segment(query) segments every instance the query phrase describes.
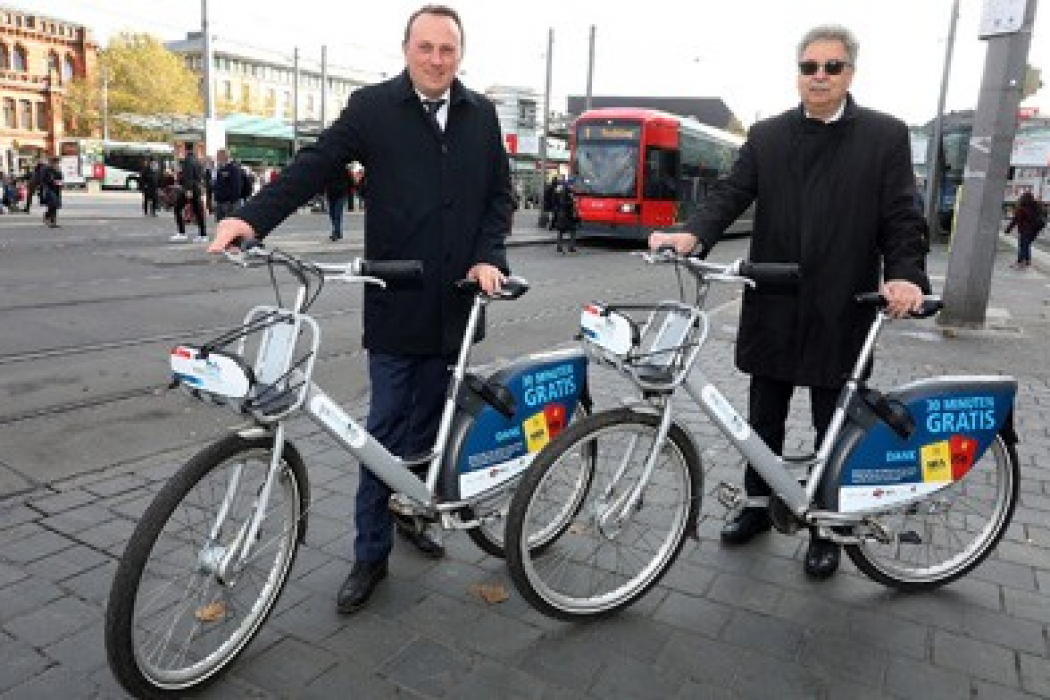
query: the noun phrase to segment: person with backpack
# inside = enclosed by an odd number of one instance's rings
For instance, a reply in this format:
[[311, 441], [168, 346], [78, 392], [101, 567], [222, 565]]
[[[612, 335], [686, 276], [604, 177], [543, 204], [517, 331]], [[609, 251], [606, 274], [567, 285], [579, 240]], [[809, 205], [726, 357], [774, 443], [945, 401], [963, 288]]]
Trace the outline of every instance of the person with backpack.
[[43, 220], [46, 225], [51, 228], [58, 228], [57, 213], [62, 205], [61, 196], [63, 181], [63, 176], [59, 166], [61, 160], [57, 157], [51, 157], [50, 165], [46, 165], [41, 169], [40, 190], [41, 202], [46, 208]]
[[1016, 228], [1018, 241], [1017, 254], [1017, 261], [1010, 266], [1016, 270], [1024, 270], [1031, 266], [1031, 246], [1040, 231], [1045, 227], [1046, 219], [1041, 205], [1030, 192], [1024, 192], [1018, 200], [1012, 217], [1006, 229], [1007, 235]]
[[40, 185], [45, 163], [40, 159], [36, 164], [32, 172], [27, 181], [27, 192], [24, 210], [26, 214], [30, 213], [31, 204], [34, 194], [40, 192]]
[[187, 240], [185, 233], [186, 214], [185, 209], [189, 209], [199, 228], [198, 242], [207, 242], [207, 238], [203, 199], [205, 175], [204, 170], [194, 153], [192, 144], [187, 144], [184, 148], [185, 155], [179, 164], [179, 169], [176, 180], [179, 188], [174, 204], [175, 218], [178, 231], [171, 238], [171, 242], [183, 242]]

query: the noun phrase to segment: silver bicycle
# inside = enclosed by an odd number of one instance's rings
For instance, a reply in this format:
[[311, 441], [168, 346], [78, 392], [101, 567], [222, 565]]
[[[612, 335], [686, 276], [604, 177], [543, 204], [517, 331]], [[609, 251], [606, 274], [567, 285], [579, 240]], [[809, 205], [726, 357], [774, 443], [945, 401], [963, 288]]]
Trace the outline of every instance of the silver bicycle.
[[[428, 454], [404, 459], [394, 456], [311, 379], [321, 346], [321, 328], [307, 312], [327, 280], [371, 284], [409, 284], [421, 274], [420, 263], [407, 261], [320, 263], [301, 260], [282, 252], [257, 249], [233, 257], [244, 266], [267, 265], [272, 278], [281, 267], [294, 275], [298, 288], [292, 304], [252, 308], [241, 325], [208, 344], [176, 346], [170, 357], [175, 383], [201, 399], [226, 406], [247, 417], [250, 425], [217, 440], [188, 461], [162, 488], [143, 514], [120, 560], [110, 593], [105, 631], [108, 661], [120, 684], [135, 696], [178, 696], [215, 680], [249, 644], [274, 608], [306, 533], [310, 505], [308, 473], [303, 457], [287, 435], [286, 422], [304, 413], [396, 492], [390, 507], [400, 513], [434, 522], [449, 530], [465, 530], [486, 553], [503, 555], [503, 521], [510, 493], [538, 451], [590, 403], [586, 382], [586, 356], [578, 348], [534, 354], [481, 371], [468, 367], [472, 341], [487, 303], [518, 298], [529, 289], [526, 281], [511, 276], [497, 295], [487, 296], [473, 283], [459, 283], [474, 299], [434, 446]], [[556, 523], [532, 543], [540, 549], [560, 534]], [[566, 528], [573, 514], [570, 508], [561, 518]]]
[[[815, 526], [822, 536], [841, 544], [857, 568], [877, 582], [905, 590], [922, 590], [944, 585], [968, 573], [988, 556], [1007, 529], [1017, 500], [1019, 472], [1012, 418], [1017, 382], [1008, 376], [949, 376], [921, 379], [882, 394], [864, 381], [880, 330], [889, 319], [879, 293], [859, 295], [856, 302], [874, 309], [872, 326], [839, 399], [825, 439], [816, 455], [791, 460], [776, 456], [698, 366], [710, 325], [704, 307], [710, 285], [717, 282], [757, 286], [798, 284], [796, 265], [734, 263], [725, 265], [664, 252], [646, 255], [650, 263], [668, 263], [697, 281], [694, 302], [668, 301], [645, 307], [589, 304], [581, 315], [583, 345], [592, 359], [616, 368], [641, 391], [635, 404], [596, 413], [570, 426], [540, 453], [512, 498], [506, 532], [508, 563], [515, 586], [536, 609], [563, 620], [605, 616], [632, 604], [658, 583], [675, 561], [687, 535], [695, 535], [702, 493], [702, 468], [695, 437], [676, 420], [675, 397], [684, 391], [773, 489], [769, 499], [747, 499], [738, 487], [722, 483], [716, 495], [732, 514], [747, 506], [768, 506], [776, 529], [788, 533]], [[561, 535], [539, 552], [528, 545], [531, 538], [556, 526]], [[938, 299], [928, 298], [919, 317], [932, 316], [941, 307]], [[576, 514], [569, 528], [561, 527], [568, 503]], [[579, 484], [590, 484], [580, 506]]]

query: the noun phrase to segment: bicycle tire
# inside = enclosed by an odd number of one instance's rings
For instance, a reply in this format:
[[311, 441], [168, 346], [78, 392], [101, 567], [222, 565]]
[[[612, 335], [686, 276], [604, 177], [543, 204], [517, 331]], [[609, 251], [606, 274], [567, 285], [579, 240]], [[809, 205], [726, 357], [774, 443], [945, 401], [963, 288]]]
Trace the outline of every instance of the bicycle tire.
[[[512, 500], [506, 531], [508, 568], [516, 588], [537, 611], [561, 620], [580, 620], [608, 616], [635, 603], [660, 581], [679, 555], [687, 534], [695, 531], [702, 494], [701, 462], [693, 441], [679, 425], [673, 424], [642, 498], [634, 510], [618, 523], [608, 519], [619, 498], [632, 491], [647, 458], [661, 418], [655, 414], [620, 408], [591, 415], [572, 425], [541, 451], [524, 477]], [[592, 471], [582, 503], [568, 507], [564, 498], [544, 493], [582, 469]], [[539, 551], [527, 545], [549, 529], [559, 533]], [[546, 518], [544, 508], [547, 501], [554, 507], [553, 519]], [[662, 525], [664, 534], [654, 535], [649, 530]], [[636, 563], [638, 571], [628, 572], [627, 567]], [[570, 482], [569, 496], [577, 494]]]
[[[252, 502], [263, 482], [273, 453], [271, 436], [244, 437], [230, 433], [194, 456], [164, 485], [144, 512], [120, 559], [110, 592], [105, 625], [105, 641], [109, 666], [122, 687], [136, 697], [178, 697], [214, 682], [248, 645], [277, 604], [305, 533], [309, 486], [304, 461], [291, 443], [285, 443], [282, 460], [250, 559], [223, 582], [213, 568], [252, 511]], [[231, 468], [243, 463], [235, 496], [230, 501], [224, 526], [215, 542], [208, 546], [209, 533], [231, 482]], [[161, 596], [174, 591], [173, 600], [162, 604]], [[281, 522], [271, 523], [274, 514], [282, 516]]]
[[[858, 569], [876, 582], [904, 591], [924, 591], [943, 586], [969, 573], [991, 553], [1009, 526], [1016, 505], [1020, 475], [1019, 463], [1014, 446], [1000, 434], [963, 478], [920, 502], [887, 511], [880, 515], [880, 520], [894, 519], [889, 526], [898, 533], [897, 541], [887, 544], [875, 542], [846, 546], [845, 550]], [[979, 501], [989, 500], [988, 508], [981, 509]], [[962, 544], [960, 551], [951, 554], [950, 548]]]
[[[467, 530], [468, 535], [475, 545], [487, 554], [499, 558], [506, 558], [505, 527], [505, 517], [490, 523], [485, 523]], [[485, 504], [483, 512], [492, 513], [498, 511], [506, 514], [514, 492], [521, 480], [520, 476], [504, 489], [488, 498], [481, 501], [477, 505]], [[540, 541], [533, 544], [534, 553], [540, 552], [562, 533], [554, 531]], [[464, 519], [469, 520], [478, 516], [479, 507], [469, 506], [463, 509]], [[578, 420], [577, 416], [591, 415], [589, 409], [581, 401], [574, 412], [574, 420]], [[580, 491], [585, 492], [590, 482], [580, 483]], [[569, 521], [564, 526], [568, 527]]]

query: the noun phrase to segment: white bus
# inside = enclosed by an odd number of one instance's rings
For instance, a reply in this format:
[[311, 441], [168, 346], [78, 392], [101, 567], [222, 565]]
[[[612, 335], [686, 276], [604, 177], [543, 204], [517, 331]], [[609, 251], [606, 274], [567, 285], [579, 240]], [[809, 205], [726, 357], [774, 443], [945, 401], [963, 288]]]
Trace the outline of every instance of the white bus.
[[139, 172], [147, 159], [152, 156], [158, 161], [161, 170], [174, 167], [174, 149], [171, 144], [165, 143], [107, 141], [97, 139], [77, 138], [67, 138], [59, 141], [58, 148], [60, 163], [65, 185], [83, 187], [93, 180], [103, 188], [112, 189], [139, 189]]

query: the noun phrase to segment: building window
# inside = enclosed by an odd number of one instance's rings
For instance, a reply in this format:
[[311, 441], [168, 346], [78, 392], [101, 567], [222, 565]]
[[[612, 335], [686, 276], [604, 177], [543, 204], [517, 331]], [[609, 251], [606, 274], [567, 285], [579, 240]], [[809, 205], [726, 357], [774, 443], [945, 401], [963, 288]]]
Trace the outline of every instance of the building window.
[[27, 57], [25, 48], [20, 45], [16, 45], [14, 48], [13, 57], [13, 69], [17, 71], [26, 72], [28, 69]]
[[247, 84], [243, 84], [241, 87], [241, 108], [246, 112], [250, 110], [251, 102], [251, 87]]
[[36, 125], [38, 130], [44, 131], [48, 131], [46, 115], [46, 105], [43, 101], [36, 103]]
[[3, 98], [3, 123], [6, 128], [16, 128], [15, 111], [15, 102], [13, 98]]
[[49, 74], [53, 71], [57, 74], [59, 71], [59, 59], [57, 54], [53, 51], [49, 53], [47, 59], [47, 69]]
[[62, 79], [64, 83], [70, 81], [74, 78], [75, 72], [75, 61], [72, 55], [67, 55], [63, 61], [62, 70]]
[[223, 95], [226, 100], [232, 100], [232, 83], [228, 80], [222, 81]]
[[8, 48], [6, 44], [0, 43], [0, 69], [6, 70], [10, 68], [10, 53]]
[[21, 100], [19, 104], [20, 108], [20, 128], [24, 130], [33, 130], [33, 118], [32, 103], [27, 100]]

